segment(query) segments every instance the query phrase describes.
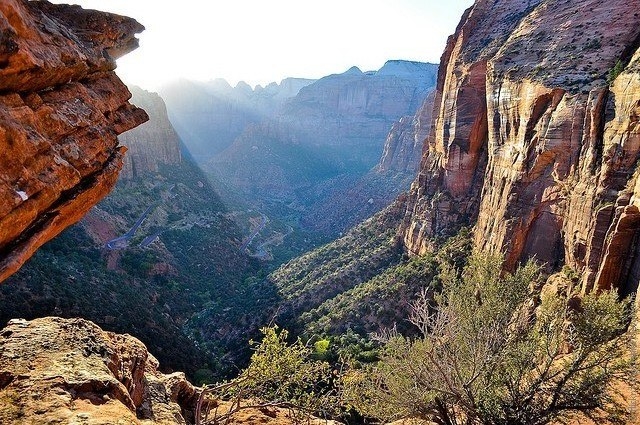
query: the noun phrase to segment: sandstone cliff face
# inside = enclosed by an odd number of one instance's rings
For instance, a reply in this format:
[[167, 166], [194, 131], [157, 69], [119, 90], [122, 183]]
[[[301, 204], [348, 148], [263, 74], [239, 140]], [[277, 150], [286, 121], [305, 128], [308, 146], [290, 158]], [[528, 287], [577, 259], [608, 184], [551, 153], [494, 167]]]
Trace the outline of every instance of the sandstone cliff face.
[[81, 319], [65, 319], [50, 317], [29, 321], [13, 319], [0, 335], [0, 422], [8, 424], [77, 423], [105, 424], [186, 424], [185, 417], [192, 422], [199, 391], [187, 382], [182, 372], [166, 375], [158, 372], [158, 363], [141, 342], [134, 337], [106, 332], [91, 322]]
[[0, 4], [0, 282], [16, 271], [33, 253], [37, 248], [83, 216], [89, 208], [108, 193], [116, 181], [125, 149], [118, 145], [117, 135], [145, 121], [147, 117], [144, 111], [128, 103], [130, 93], [114, 73], [115, 59], [138, 46], [134, 34], [144, 30], [134, 19], [68, 6], [20, 0], [5, 0]]
[[380, 161], [376, 167], [376, 171], [380, 173], [398, 172], [415, 174], [418, 170], [422, 153], [422, 148], [426, 139], [430, 132], [431, 116], [434, 104], [435, 92], [431, 92], [425, 99], [423, 103], [414, 116], [409, 116], [403, 117], [392, 126], [387, 136]]
[[[577, 2], [556, 0], [479, 0], [466, 13], [443, 54], [437, 87], [431, 134], [426, 145], [418, 178], [413, 184], [402, 234], [409, 252], [418, 253], [429, 250], [434, 240], [467, 224], [474, 225], [475, 247], [489, 251], [506, 251], [507, 268], [532, 255], [556, 269], [564, 263], [585, 274], [583, 289], [619, 286], [628, 292], [637, 286], [640, 270], [637, 242], [640, 228], [636, 185], [640, 152], [640, 77], [639, 73], [640, 15], [634, 2], [615, 0], [604, 3], [594, 0]], [[607, 77], [619, 59], [624, 70], [610, 85]]]
[[347, 163], [349, 168], [366, 171], [373, 167], [379, 159], [382, 146], [391, 125], [403, 116], [414, 114], [434, 86], [437, 65], [433, 64], [404, 61], [388, 61], [379, 71], [364, 72], [354, 67], [344, 73], [327, 76], [308, 86], [301, 89], [299, 94], [286, 103], [278, 118], [279, 122], [292, 129], [304, 144], [323, 147], [335, 163]]
[[126, 147], [127, 151], [121, 176], [128, 179], [134, 178], [145, 172], [157, 172], [160, 164], [177, 164], [181, 163], [180, 139], [169, 120], [164, 102], [158, 94], [149, 92], [137, 87], [131, 87], [132, 102], [146, 111], [149, 116], [149, 121], [120, 135], [119, 142]]

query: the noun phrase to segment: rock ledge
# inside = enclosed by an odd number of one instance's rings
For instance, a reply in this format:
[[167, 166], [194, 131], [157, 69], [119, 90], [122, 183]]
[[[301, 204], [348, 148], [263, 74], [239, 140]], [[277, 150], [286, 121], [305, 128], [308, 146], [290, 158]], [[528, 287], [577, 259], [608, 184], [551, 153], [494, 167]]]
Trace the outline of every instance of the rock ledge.
[[28, 321], [14, 318], [0, 333], [0, 424], [15, 424], [72, 423], [83, 424], [184, 424], [191, 420], [199, 392], [185, 378], [181, 372], [167, 375], [158, 372], [158, 362], [136, 338], [104, 331], [93, 323], [82, 319], [67, 319], [49, 317]]

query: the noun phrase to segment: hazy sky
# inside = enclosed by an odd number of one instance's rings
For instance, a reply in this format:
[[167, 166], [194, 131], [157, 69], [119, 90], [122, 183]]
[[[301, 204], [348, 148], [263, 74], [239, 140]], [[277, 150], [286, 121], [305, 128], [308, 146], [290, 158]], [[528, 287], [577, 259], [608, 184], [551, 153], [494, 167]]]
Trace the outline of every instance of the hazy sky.
[[472, 0], [187, 0], [171, 1], [149, 0], [54, 0], [55, 3], [75, 3], [87, 8], [109, 11], [134, 17], [147, 28], [140, 36], [140, 48], [118, 60], [118, 72], [125, 81], [153, 90], [167, 80], [182, 77], [200, 80], [224, 78], [233, 84], [242, 79], [252, 85], [279, 81], [288, 76], [316, 78], [329, 74], [342, 72], [354, 65], [364, 70], [379, 69], [388, 58], [438, 62], [448, 36], [454, 31], [463, 11], [472, 4]]

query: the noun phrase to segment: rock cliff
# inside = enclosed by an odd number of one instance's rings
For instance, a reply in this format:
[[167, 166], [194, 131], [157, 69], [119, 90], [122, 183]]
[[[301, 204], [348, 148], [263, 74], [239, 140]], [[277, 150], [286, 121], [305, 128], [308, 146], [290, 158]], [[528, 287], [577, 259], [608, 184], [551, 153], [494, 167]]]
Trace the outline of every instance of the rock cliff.
[[419, 174], [412, 187], [402, 232], [407, 249], [415, 254], [430, 250], [435, 240], [468, 224], [473, 225], [476, 249], [505, 252], [507, 268], [533, 255], [554, 270], [564, 264], [584, 274], [583, 290], [619, 286], [626, 293], [634, 290], [640, 277], [640, 253], [637, 241], [640, 230], [640, 213], [638, 209], [640, 142], [640, 15], [634, 2], [615, 0], [609, 2], [549, 0], [478, 0], [463, 16], [442, 57], [431, 124], [432, 132], [425, 147]]
[[78, 423], [105, 424], [186, 424], [185, 417], [191, 424], [199, 393], [185, 378], [181, 372], [167, 375], [158, 372], [158, 362], [136, 338], [104, 331], [91, 322], [81, 319], [65, 319], [49, 317], [29, 321], [13, 319], [0, 335], [0, 422], [8, 424]]
[[127, 151], [121, 176], [128, 179], [137, 177], [143, 172], [157, 172], [160, 164], [179, 164], [182, 159], [180, 148], [180, 139], [169, 120], [165, 103], [158, 94], [149, 92], [135, 86], [130, 88], [132, 95], [131, 102], [144, 109], [149, 114], [149, 121], [135, 128], [124, 133], [119, 136], [120, 143], [126, 147]]
[[116, 58], [137, 47], [136, 34], [143, 30], [142, 26], [130, 18], [63, 5], [54, 5], [44, 1], [4, 0], [0, 5], [0, 282], [16, 271], [33, 253], [37, 248], [83, 216], [88, 209], [108, 193], [116, 182], [125, 149], [118, 144], [117, 135], [145, 121], [147, 117], [144, 111], [128, 103], [130, 93], [114, 73]]
[[417, 173], [422, 153], [422, 148], [426, 139], [430, 132], [431, 116], [434, 104], [435, 91], [428, 94], [423, 103], [414, 116], [409, 116], [403, 117], [393, 124], [387, 136], [380, 161], [376, 167], [377, 173], [388, 173], [392, 172], [401, 173], [410, 173], [414, 175]]
[[346, 164], [349, 169], [358, 169], [365, 172], [374, 166], [379, 159], [383, 143], [391, 125], [401, 117], [414, 114], [434, 86], [437, 66], [433, 64], [405, 61], [389, 61], [378, 71], [363, 72], [354, 67], [341, 74], [329, 75], [308, 86], [301, 89], [298, 95], [286, 102], [278, 118], [279, 122], [292, 129], [298, 136], [301, 143], [325, 147], [328, 155], [334, 162]]

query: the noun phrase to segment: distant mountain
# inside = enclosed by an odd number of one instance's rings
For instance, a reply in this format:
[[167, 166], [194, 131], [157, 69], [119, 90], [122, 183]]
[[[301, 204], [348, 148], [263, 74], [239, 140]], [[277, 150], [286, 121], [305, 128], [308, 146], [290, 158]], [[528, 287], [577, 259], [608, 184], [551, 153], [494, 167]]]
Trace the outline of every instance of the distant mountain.
[[266, 115], [261, 124], [251, 124], [225, 149], [214, 156], [203, 168], [220, 181], [224, 181], [229, 191], [241, 197], [248, 204], [275, 218], [285, 220], [294, 227], [316, 231], [327, 237], [334, 237], [388, 205], [401, 191], [407, 190], [418, 166], [426, 125], [415, 112], [430, 110], [433, 98], [426, 99], [435, 82], [437, 66], [418, 62], [389, 61], [379, 71], [363, 72], [355, 66], [343, 73], [327, 76], [301, 88], [297, 95], [283, 102], [281, 108]]
[[433, 91], [424, 99], [423, 103], [414, 115], [403, 117], [393, 124], [387, 136], [380, 160], [374, 170], [379, 173], [406, 173], [414, 176], [418, 170], [424, 142], [430, 133], [431, 127], [431, 119], [435, 96], [435, 92]]
[[204, 163], [231, 144], [244, 130], [248, 125], [258, 123], [278, 109], [285, 100], [296, 95], [300, 89], [314, 81], [309, 79], [287, 78], [279, 84], [273, 83], [264, 87], [258, 86], [254, 89], [244, 82], [239, 82], [234, 88], [221, 78], [207, 82], [198, 82], [186, 80], [179, 80], [162, 88], [160, 94], [167, 104], [170, 118], [192, 156], [199, 163]]
[[437, 69], [437, 65], [425, 63], [402, 61], [389, 61], [379, 71], [362, 73], [356, 66], [343, 73], [327, 76], [301, 89], [298, 95], [286, 102], [278, 117], [278, 121], [292, 129], [298, 136], [301, 143], [310, 145], [332, 147], [327, 153], [335, 163], [356, 172], [366, 172], [376, 164], [379, 159], [386, 136], [392, 124], [403, 116], [413, 115], [435, 85]]

